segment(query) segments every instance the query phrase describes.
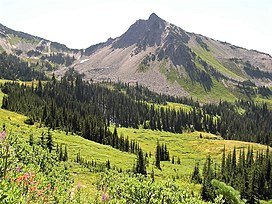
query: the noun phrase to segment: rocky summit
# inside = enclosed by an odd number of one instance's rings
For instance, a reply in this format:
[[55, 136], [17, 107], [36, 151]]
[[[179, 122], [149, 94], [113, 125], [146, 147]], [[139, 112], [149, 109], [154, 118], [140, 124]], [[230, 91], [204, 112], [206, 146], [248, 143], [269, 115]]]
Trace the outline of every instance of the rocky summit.
[[[197, 34], [188, 32], [162, 19], [153, 13], [147, 20], [138, 20], [122, 35], [114, 39], [109, 38], [106, 42], [91, 46], [85, 50], [81, 58], [72, 65], [77, 71], [84, 74], [86, 79], [91, 79], [95, 81], [103, 81], [107, 80], [116, 81], [121, 81], [134, 84], [138, 83], [148, 87], [156, 92], [174, 95], [197, 96], [200, 92], [205, 94], [204, 100], [214, 101], [218, 100], [217, 91], [221, 90], [227, 94], [227, 97], [236, 97], [236, 93], [240, 90], [241, 84], [245, 83], [250, 80], [253, 86], [270, 86], [272, 78], [271, 74], [272, 70], [272, 58], [270, 55], [253, 50], [249, 50]], [[60, 69], [58, 73], [64, 72]]]

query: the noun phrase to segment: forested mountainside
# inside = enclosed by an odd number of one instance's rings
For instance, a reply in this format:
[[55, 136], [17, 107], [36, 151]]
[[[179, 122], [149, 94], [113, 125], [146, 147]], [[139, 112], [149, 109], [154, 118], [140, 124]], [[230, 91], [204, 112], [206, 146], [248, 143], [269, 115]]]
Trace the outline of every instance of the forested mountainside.
[[30, 64], [26, 62], [21, 60], [17, 57], [16, 56], [3, 52], [5, 53], [0, 53], [0, 79], [17, 80], [28, 81], [32, 81], [33, 79], [37, 79], [44, 80], [48, 79], [44, 72], [42, 72], [37, 64]]

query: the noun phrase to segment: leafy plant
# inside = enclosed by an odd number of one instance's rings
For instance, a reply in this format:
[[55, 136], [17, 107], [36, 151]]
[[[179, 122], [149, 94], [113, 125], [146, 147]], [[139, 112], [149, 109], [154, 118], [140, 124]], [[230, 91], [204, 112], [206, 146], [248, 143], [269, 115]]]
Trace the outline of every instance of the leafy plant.
[[140, 204], [144, 203], [148, 204], [169, 203], [191, 203], [198, 204], [205, 203], [197, 196], [195, 196], [187, 190], [181, 189], [174, 181], [155, 182], [151, 177], [138, 174], [131, 173], [129, 172], [119, 173], [115, 171], [107, 171], [101, 175], [101, 179], [97, 182], [97, 188], [100, 192], [101, 196], [97, 198], [97, 202], [117, 203], [128, 204]]

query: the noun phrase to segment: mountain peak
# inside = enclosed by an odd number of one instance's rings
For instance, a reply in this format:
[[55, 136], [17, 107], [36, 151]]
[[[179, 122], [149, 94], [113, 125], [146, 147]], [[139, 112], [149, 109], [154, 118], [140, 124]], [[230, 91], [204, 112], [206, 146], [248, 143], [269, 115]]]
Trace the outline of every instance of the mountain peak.
[[152, 13], [149, 17], [147, 21], [148, 23], [152, 25], [153, 24], [161, 24], [161, 25], [166, 23], [165, 20], [161, 19], [159, 16], [154, 13]]
[[149, 16], [148, 20], [141, 20], [135, 21], [137, 22], [132, 25], [131, 25], [129, 29], [113, 43], [113, 48], [125, 48], [130, 46], [134, 44], [138, 47], [139, 47], [139, 50], [145, 50], [147, 46], [148, 47], [152, 47], [155, 45], [160, 45], [161, 41], [162, 33], [164, 32], [166, 23], [164, 20], [159, 17], [154, 13], [153, 13]]
[[160, 19], [161, 21], [161, 19], [157, 14], [153, 13], [150, 15], [148, 20], [155, 20]]

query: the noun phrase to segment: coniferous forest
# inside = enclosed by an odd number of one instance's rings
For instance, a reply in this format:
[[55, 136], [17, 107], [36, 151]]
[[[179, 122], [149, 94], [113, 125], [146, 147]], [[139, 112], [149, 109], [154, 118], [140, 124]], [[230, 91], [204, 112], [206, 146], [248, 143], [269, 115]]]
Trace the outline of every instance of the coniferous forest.
[[13, 55], [2, 52], [4, 53], [0, 53], [0, 78], [12, 80], [16, 80], [29, 81], [36, 79], [44, 80], [47, 79], [47, 78], [44, 72], [37, 71], [35, 66], [34, 65], [30, 65], [26, 62]]
[[[197, 103], [188, 100], [176, 98], [172, 98], [172, 101], [182, 101], [192, 106], [191, 112], [183, 109], [178, 110], [167, 108], [158, 108], [157, 104], [165, 103], [167, 98], [154, 93], [138, 85], [134, 86], [130, 86], [125, 84], [119, 84], [106, 83], [100, 84], [85, 82], [80, 75], [74, 72], [70, 72], [59, 81], [54, 77], [48, 82], [43, 85], [40, 80], [37, 86], [31, 86], [21, 85], [17, 83], [7, 83], [3, 85], [2, 90], [7, 95], [3, 99], [2, 108], [25, 114], [30, 117], [31, 120], [41, 122], [53, 129], [61, 129], [67, 132], [72, 132], [80, 134], [85, 138], [101, 143], [110, 143], [111, 138], [108, 128], [111, 124], [115, 124], [116, 126], [138, 128], [142, 126], [147, 129], [180, 133], [187, 131], [203, 131], [215, 134], [220, 134], [224, 139], [228, 139], [255, 142], [272, 146], [272, 124], [269, 119], [272, 118], [272, 111], [267, 108], [267, 104], [258, 105], [251, 101], [238, 100], [234, 105], [223, 101], [218, 104], [205, 104], [201, 106]], [[109, 86], [119, 87], [115, 89], [110, 89]], [[153, 104], [148, 102], [153, 100]], [[242, 109], [242, 113], [237, 110]]]
[[[216, 188], [213, 184], [213, 180], [216, 179], [221, 181], [231, 186], [240, 192], [242, 198], [246, 199], [248, 203], [257, 203], [261, 200], [267, 200], [272, 198], [272, 155], [268, 147], [266, 151], [261, 151], [253, 152], [253, 148], [249, 146], [247, 150], [243, 149], [238, 150], [234, 147], [233, 151], [226, 154], [225, 148], [223, 152], [222, 161], [220, 165], [218, 165], [212, 160], [210, 156], [207, 159], [204, 165], [203, 172], [203, 181], [197, 178], [201, 177], [198, 171], [198, 166], [196, 165], [194, 173], [192, 176], [192, 180], [199, 183], [203, 182], [202, 193], [202, 197], [206, 200], [214, 201], [216, 193]], [[227, 200], [227, 202], [232, 202]]]
[[[225, 139], [246, 141], [260, 143], [270, 146], [272, 145], [272, 124], [268, 122], [272, 116], [272, 112], [265, 103], [256, 105], [253, 101], [238, 100], [234, 104], [221, 101], [217, 104], [201, 104], [188, 98], [173, 97], [155, 93], [140, 85], [131, 86], [122, 82], [116, 83], [109, 82], [99, 83], [85, 82], [81, 75], [70, 69], [59, 81], [54, 76], [49, 80], [44, 82], [40, 80], [36, 83], [32, 82], [32, 85], [20, 84], [16, 82], [7, 82], [1, 85], [1, 89], [4, 94], [1, 108], [24, 114], [29, 116], [25, 123], [32, 125], [36, 122], [53, 130], [62, 130], [68, 134], [80, 135], [84, 138], [101, 144], [108, 145], [121, 151], [136, 154], [137, 158], [131, 172], [147, 175], [147, 169], [148, 161], [151, 157], [151, 153], [144, 152], [137, 141], [118, 133], [117, 127], [143, 128], [153, 130], [170, 132], [180, 134], [186, 132], [200, 131], [220, 135]], [[202, 184], [201, 195], [203, 200], [215, 202], [218, 197], [219, 189], [227, 204], [238, 198], [241, 204], [245, 198], [248, 203], [256, 203], [260, 200], [272, 199], [272, 162], [270, 150], [254, 152], [250, 146], [247, 151], [234, 149], [226, 155], [226, 150], [223, 151], [222, 163], [218, 165], [208, 156], [201, 175], [197, 162], [192, 175], [192, 182]], [[179, 157], [176, 163], [173, 155], [172, 159], [166, 144], [159, 142], [158, 138], [154, 156], [155, 160], [153, 165], [162, 172], [161, 162], [166, 161], [182, 165]], [[75, 162], [93, 172], [103, 172], [113, 168], [109, 160], [104, 163], [98, 163], [84, 159], [78, 152]], [[53, 139], [49, 130], [46, 142], [38, 143], [43, 147], [47, 147], [49, 153], [54, 151]], [[62, 144], [56, 151], [59, 161], [68, 161], [67, 146], [63, 149]], [[181, 109], [175, 109], [165, 106], [168, 102], [181, 103], [189, 106], [191, 110]], [[150, 182], [154, 182], [154, 174], [152, 170]], [[113, 167], [121, 174], [123, 170]], [[28, 142], [33, 145], [33, 138]], [[226, 196], [225, 191], [231, 192]], [[115, 126], [112, 132], [111, 126]]]

